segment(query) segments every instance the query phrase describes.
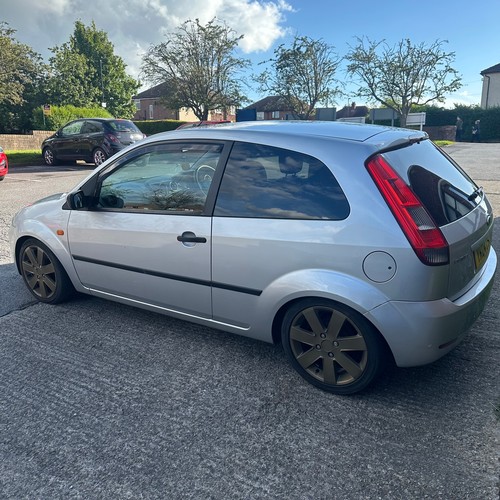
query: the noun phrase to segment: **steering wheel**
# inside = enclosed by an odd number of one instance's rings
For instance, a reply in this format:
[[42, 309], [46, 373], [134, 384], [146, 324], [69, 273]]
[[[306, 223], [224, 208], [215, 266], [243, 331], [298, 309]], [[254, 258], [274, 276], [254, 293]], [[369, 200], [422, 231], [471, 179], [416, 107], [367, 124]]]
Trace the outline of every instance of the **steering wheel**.
[[215, 168], [211, 166], [207, 165], [201, 165], [196, 169], [195, 174], [195, 179], [200, 189], [204, 195], [207, 195], [210, 185], [212, 181], [215, 170]]

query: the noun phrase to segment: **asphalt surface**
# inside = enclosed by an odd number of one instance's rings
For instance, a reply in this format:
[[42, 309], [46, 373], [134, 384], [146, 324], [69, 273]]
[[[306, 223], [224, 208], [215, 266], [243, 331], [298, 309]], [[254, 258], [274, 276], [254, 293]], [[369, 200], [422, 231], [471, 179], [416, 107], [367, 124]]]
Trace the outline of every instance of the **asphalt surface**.
[[[47, 170], [36, 168], [14, 169], [0, 186], [0, 498], [167, 499], [453, 499], [496, 500], [500, 497], [500, 321], [498, 309], [500, 282], [496, 284], [486, 309], [462, 344], [443, 359], [427, 367], [389, 370], [373, 388], [357, 396], [344, 397], [329, 395], [307, 384], [289, 366], [279, 346], [272, 346], [86, 296], [56, 307], [34, 303], [15, 271], [7, 244], [7, 229], [14, 211], [31, 200], [72, 187], [91, 167], [78, 167]], [[500, 216], [500, 145], [462, 143], [446, 149], [485, 190], [496, 211]], [[493, 244], [500, 250], [499, 218]]]

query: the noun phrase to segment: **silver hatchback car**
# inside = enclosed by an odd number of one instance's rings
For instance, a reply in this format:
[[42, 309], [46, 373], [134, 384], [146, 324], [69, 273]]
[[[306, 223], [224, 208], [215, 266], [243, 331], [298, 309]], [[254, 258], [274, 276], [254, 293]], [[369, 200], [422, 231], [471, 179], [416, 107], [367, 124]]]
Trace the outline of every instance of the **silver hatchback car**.
[[498, 258], [491, 247], [493, 223], [492, 209], [481, 189], [421, 131], [331, 122], [249, 122], [211, 128], [192, 128], [155, 135], [114, 155], [68, 194], [54, 195], [20, 211], [13, 220], [10, 237], [17, 267], [31, 293], [40, 301], [54, 304], [66, 299], [76, 290], [269, 342], [281, 342], [294, 368], [309, 382], [332, 393], [349, 394], [365, 389], [392, 359], [401, 368], [433, 362], [455, 347], [483, 310], [491, 290]]

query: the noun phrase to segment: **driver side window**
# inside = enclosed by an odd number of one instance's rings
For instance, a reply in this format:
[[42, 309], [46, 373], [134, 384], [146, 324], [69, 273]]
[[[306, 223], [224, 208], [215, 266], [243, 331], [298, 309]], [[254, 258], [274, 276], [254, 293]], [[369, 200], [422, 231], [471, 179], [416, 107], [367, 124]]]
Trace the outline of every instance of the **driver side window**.
[[172, 213], [194, 215], [203, 214], [207, 196], [223, 145], [210, 144], [176, 143], [176, 144], [164, 145], [149, 151], [145, 149], [143, 154], [135, 157], [103, 175], [100, 183], [98, 208], [131, 212], [156, 213]]

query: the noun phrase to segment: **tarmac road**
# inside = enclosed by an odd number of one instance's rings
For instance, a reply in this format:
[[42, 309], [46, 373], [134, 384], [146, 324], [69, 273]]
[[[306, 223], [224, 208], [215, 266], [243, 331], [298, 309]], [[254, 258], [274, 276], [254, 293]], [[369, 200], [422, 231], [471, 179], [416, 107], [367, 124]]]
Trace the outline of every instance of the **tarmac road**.
[[[372, 390], [350, 397], [331, 396], [307, 384], [289, 367], [279, 346], [272, 346], [86, 296], [56, 307], [33, 303], [14, 269], [7, 244], [7, 230], [12, 214], [24, 204], [54, 192], [67, 190], [93, 167], [45, 169], [14, 169], [0, 187], [0, 498], [171, 499], [449, 499], [498, 500], [500, 473], [500, 320], [498, 310], [500, 283], [495, 284], [490, 303], [463, 343], [445, 358], [427, 367], [389, 371]], [[446, 149], [485, 190], [496, 211], [500, 215], [500, 145], [461, 143]], [[499, 218], [493, 244], [500, 250]]]

